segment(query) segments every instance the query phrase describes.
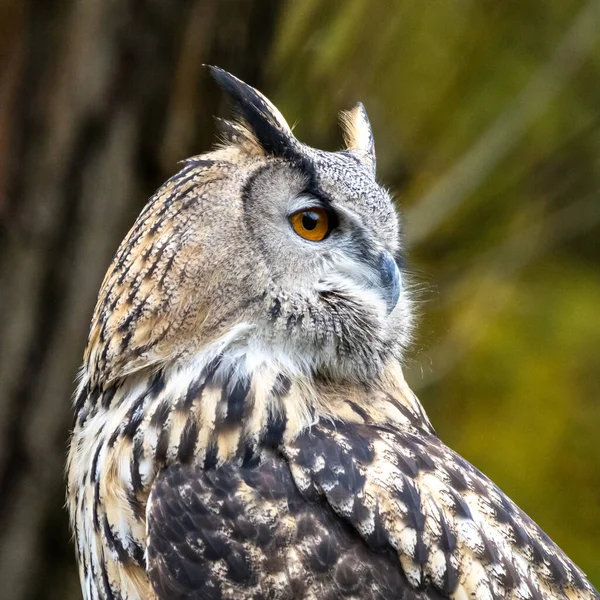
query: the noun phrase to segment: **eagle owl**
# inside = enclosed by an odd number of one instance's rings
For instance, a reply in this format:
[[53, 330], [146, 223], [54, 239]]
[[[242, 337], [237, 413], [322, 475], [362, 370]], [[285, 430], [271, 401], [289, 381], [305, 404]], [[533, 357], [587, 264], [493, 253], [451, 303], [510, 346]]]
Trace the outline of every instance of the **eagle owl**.
[[190, 159], [149, 201], [119, 248], [103, 282], [94, 313], [74, 408], [75, 418], [68, 463], [68, 501], [84, 598], [92, 599], [468, 599], [600, 598], [585, 576], [545, 534], [486, 477], [439, 440], [419, 402], [404, 381], [401, 362], [411, 331], [411, 303], [405, 280], [400, 221], [388, 193], [376, 181], [373, 135], [362, 104], [341, 116], [346, 148], [330, 154], [299, 143], [279, 111], [259, 92], [218, 68], [211, 72], [235, 108], [237, 120], [220, 122], [224, 141], [216, 150]]

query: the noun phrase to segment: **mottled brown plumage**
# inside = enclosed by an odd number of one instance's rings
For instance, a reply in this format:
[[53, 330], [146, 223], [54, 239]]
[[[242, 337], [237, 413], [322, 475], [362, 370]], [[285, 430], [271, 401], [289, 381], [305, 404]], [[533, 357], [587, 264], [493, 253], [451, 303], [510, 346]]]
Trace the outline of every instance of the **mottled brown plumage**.
[[[221, 123], [226, 143], [213, 152], [186, 161], [182, 170], [157, 191], [123, 241], [103, 282], [93, 319], [75, 404], [75, 421], [68, 466], [68, 500], [85, 598], [397, 599], [600, 598], [583, 574], [542, 531], [487, 478], [438, 440], [421, 406], [404, 381], [400, 363], [410, 336], [411, 306], [404, 275], [399, 221], [387, 192], [376, 183], [373, 136], [362, 105], [343, 115], [346, 149], [336, 153], [321, 152], [298, 143], [280, 113], [260, 93], [216, 68], [212, 73], [233, 102], [239, 121]], [[315, 242], [298, 234], [289, 216], [301, 213], [310, 229], [315, 223], [315, 209], [329, 216], [327, 235]]]

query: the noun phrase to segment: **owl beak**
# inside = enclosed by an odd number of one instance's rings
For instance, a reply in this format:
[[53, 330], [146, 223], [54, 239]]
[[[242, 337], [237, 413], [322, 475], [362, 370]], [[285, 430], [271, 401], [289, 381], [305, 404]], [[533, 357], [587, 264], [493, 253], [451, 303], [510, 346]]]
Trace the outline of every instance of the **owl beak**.
[[384, 293], [388, 314], [391, 313], [397, 304], [400, 295], [401, 287], [401, 274], [395, 261], [389, 252], [383, 251], [380, 256], [378, 268], [382, 289]]

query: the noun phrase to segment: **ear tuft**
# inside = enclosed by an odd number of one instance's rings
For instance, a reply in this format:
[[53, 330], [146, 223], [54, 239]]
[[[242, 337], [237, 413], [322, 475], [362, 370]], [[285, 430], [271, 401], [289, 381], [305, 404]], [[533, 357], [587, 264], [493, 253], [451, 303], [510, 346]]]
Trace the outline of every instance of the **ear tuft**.
[[358, 103], [354, 108], [348, 111], [341, 111], [340, 118], [345, 143], [347, 149], [355, 153], [365, 165], [375, 174], [376, 166], [376, 162], [374, 140], [369, 120], [365, 109], [362, 103]]
[[215, 66], [209, 66], [210, 72], [218, 84], [225, 93], [239, 117], [243, 126], [248, 128], [249, 132], [255, 137], [256, 141], [265, 153], [277, 156], [294, 157], [298, 143], [286, 121], [277, 108], [263, 95], [257, 90], [246, 84], [229, 73]]

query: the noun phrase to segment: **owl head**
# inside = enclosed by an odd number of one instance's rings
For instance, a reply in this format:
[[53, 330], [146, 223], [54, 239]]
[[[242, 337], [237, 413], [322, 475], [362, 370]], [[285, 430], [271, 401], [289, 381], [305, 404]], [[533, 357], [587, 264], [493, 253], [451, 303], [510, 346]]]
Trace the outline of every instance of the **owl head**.
[[86, 367], [92, 381], [104, 385], [139, 371], [217, 354], [250, 369], [267, 361], [276, 362], [282, 371], [299, 372], [306, 376], [359, 381], [373, 376], [389, 359], [400, 360], [410, 334], [411, 316], [410, 303], [404, 279], [400, 224], [391, 197], [376, 181], [374, 140], [367, 115], [361, 103], [341, 117], [346, 148], [336, 152], [324, 152], [299, 143], [279, 111], [261, 93], [220, 69], [211, 67], [212, 74], [232, 104], [237, 120], [220, 122], [224, 142], [215, 151], [186, 160], [181, 171], [164, 184], [149, 201], [121, 245], [104, 280], [94, 315], [86, 355]]

